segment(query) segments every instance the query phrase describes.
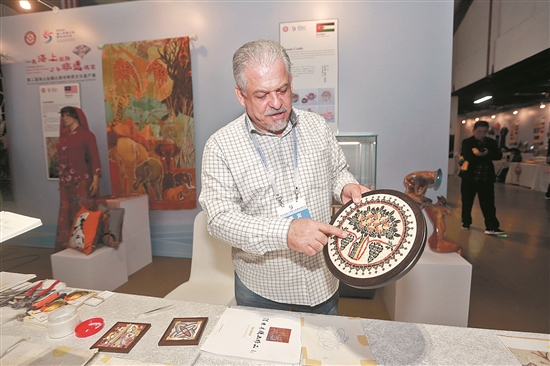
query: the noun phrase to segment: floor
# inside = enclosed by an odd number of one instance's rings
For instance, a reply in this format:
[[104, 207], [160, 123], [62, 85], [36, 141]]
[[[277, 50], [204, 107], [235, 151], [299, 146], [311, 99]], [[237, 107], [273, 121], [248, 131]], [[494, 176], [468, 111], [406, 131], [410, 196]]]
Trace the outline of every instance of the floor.
[[[476, 200], [473, 212], [474, 221], [470, 230], [461, 230], [460, 178], [449, 176], [447, 201], [453, 212], [446, 220], [446, 236], [463, 246], [463, 257], [473, 265], [469, 321], [469, 327], [522, 331], [550, 334], [550, 200], [544, 200], [544, 193], [516, 186], [497, 183], [495, 187], [497, 213], [502, 229], [509, 233], [507, 238], [495, 237], [484, 235], [483, 218]], [[191, 259], [181, 258], [154, 257], [153, 262], [129, 277], [129, 281], [114, 291], [125, 293], [162, 297], [189, 278]], [[52, 277], [49, 257], [54, 249], [9, 246], [9, 242], [0, 246], [0, 270], [23, 273], [35, 273], [38, 279], [46, 279]], [[342, 298], [339, 304], [340, 315], [390, 320], [389, 315], [382, 300], [381, 292], [376, 290], [372, 299]]]

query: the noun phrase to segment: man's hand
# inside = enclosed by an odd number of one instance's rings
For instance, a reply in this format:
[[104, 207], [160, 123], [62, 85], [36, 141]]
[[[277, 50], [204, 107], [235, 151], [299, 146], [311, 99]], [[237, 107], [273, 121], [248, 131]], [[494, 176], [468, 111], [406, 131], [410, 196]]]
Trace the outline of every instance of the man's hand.
[[342, 203], [345, 204], [351, 199], [356, 204], [360, 203], [361, 199], [363, 193], [370, 191], [370, 189], [362, 185], [358, 184], [348, 184], [344, 186], [341, 195]]
[[347, 232], [340, 229], [329, 224], [315, 221], [311, 219], [307, 219], [297, 219], [292, 221], [288, 233], [287, 241], [290, 249], [312, 256], [321, 251], [328, 241], [327, 235], [335, 235], [341, 238], [347, 237]]

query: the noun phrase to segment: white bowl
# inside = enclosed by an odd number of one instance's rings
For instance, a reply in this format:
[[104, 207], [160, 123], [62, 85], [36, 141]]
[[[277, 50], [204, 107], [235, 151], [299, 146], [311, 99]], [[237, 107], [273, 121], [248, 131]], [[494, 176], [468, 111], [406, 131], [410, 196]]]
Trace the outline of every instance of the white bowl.
[[67, 305], [57, 309], [53, 311], [48, 314], [48, 335], [52, 338], [60, 338], [65, 337], [74, 333], [75, 327], [80, 323], [79, 316], [78, 312], [76, 307], [72, 305]]

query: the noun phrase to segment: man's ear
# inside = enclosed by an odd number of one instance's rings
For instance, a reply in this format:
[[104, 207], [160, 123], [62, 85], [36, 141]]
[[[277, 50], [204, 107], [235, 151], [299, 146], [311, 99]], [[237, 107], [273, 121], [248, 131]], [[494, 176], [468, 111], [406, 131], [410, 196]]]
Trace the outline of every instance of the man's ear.
[[242, 91], [238, 86], [235, 86], [235, 91], [237, 98], [239, 102], [242, 106], [246, 106], [245, 103], [245, 96]]

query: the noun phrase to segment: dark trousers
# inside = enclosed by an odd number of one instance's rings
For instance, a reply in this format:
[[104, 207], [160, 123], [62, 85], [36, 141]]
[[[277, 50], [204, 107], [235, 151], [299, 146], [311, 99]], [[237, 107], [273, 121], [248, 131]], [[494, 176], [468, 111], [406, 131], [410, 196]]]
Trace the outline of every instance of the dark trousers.
[[462, 222], [464, 226], [470, 226], [472, 222], [471, 212], [476, 194], [477, 194], [480, 205], [485, 221], [486, 230], [494, 230], [499, 229], [499, 222], [496, 217], [496, 210], [494, 202], [494, 182], [475, 182], [462, 179], [461, 187], [462, 203]]

